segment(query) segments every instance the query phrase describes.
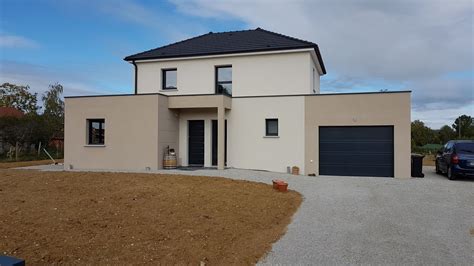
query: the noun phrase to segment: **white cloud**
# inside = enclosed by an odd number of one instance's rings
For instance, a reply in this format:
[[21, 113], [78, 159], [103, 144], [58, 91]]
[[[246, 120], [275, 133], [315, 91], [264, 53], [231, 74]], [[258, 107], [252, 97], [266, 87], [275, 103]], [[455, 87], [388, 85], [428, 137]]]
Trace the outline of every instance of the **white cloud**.
[[40, 47], [38, 43], [32, 40], [25, 37], [14, 35], [12, 35], [0, 34], [0, 47], [5, 48], [35, 48]]

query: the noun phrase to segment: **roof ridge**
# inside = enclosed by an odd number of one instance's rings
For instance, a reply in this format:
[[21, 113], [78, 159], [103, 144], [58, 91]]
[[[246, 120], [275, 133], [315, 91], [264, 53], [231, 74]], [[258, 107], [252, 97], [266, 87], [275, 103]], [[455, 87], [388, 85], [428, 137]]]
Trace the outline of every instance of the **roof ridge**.
[[313, 45], [317, 45], [317, 44], [306, 40], [300, 39], [286, 35], [279, 33], [263, 29], [259, 27], [258, 27], [254, 30], [258, 30], [261, 31], [275, 35], [286, 38], [297, 41], [304, 42], [304, 43]]
[[216, 34], [223, 34], [230, 33], [243, 32], [250, 31], [254, 31], [254, 29], [246, 29], [244, 30], [237, 30], [231, 31], [215, 32], [211, 32], [209, 33]]
[[154, 48], [138, 53], [130, 55], [124, 58], [124, 60], [128, 60], [126, 59], [128, 58], [140, 55], [151, 51], [163, 48], [177, 44], [187, 41], [203, 37], [207, 35], [213, 34], [212, 30], [211, 32], [210, 32], [200, 35], [186, 39], [172, 43], [162, 46]]

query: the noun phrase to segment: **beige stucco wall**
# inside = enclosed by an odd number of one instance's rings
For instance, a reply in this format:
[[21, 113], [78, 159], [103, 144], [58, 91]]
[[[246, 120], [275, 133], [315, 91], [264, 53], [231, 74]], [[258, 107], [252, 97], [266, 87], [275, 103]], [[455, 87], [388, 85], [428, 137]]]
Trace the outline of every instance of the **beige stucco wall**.
[[[314, 60], [309, 51], [291, 52], [277, 52], [264, 54], [242, 55], [231, 55], [219, 57], [190, 59], [167, 60], [144, 62], [137, 62], [138, 74], [138, 93], [152, 93], [159, 92], [168, 95], [199, 94], [208, 94], [215, 93], [215, 66], [224, 65], [232, 65], [233, 96], [280, 95], [312, 93], [313, 89], [312, 65], [316, 67]], [[162, 81], [162, 75], [161, 70], [168, 68], [177, 68], [177, 81], [178, 91], [161, 91]], [[315, 85], [319, 92], [319, 73]]]
[[[254, 169], [259, 169], [280, 172], [287, 172], [287, 166], [299, 166], [303, 175], [304, 173], [304, 111], [304, 104], [305, 100], [304, 96], [291, 96], [289, 97], [266, 97], [244, 98], [232, 98], [232, 109], [228, 114], [228, 165], [235, 168]], [[265, 118], [278, 118], [279, 133], [279, 137], [265, 137]]]
[[[353, 94], [298, 96], [225, 98], [224, 101], [233, 101], [224, 105], [233, 108], [227, 110], [225, 117], [228, 121], [227, 152], [227, 161], [229, 167], [285, 172], [287, 166], [299, 166], [302, 174], [318, 173], [318, 126], [394, 125], [395, 178], [410, 178], [410, 93], [378, 93], [376, 94]], [[114, 169], [143, 170], [147, 168], [156, 169], [161, 167], [163, 151], [168, 145], [177, 150], [180, 164], [187, 165], [188, 120], [205, 120], [205, 166], [211, 166], [211, 121], [217, 118], [217, 107], [188, 109], [167, 107], [174, 104], [180, 106], [184, 101], [171, 102], [173, 98], [160, 95], [132, 95], [121, 96], [66, 98], [65, 117], [65, 165], [67, 170], [71, 164], [75, 169]], [[89, 118], [105, 118], [105, 146], [93, 147], [86, 145], [87, 137], [87, 126], [85, 121]], [[265, 118], [279, 118], [279, 138], [265, 137]]]
[[366, 94], [327, 95], [305, 96], [305, 162], [307, 174], [313, 173], [318, 174], [319, 165], [318, 150], [319, 150], [318, 127], [323, 126], [392, 125], [394, 126], [394, 174], [396, 178], [408, 178], [411, 176], [410, 169], [411, 136], [410, 129], [411, 119], [410, 110], [411, 106], [410, 99], [411, 94], [408, 92], [403, 93], [388, 93]]
[[168, 145], [170, 149], [175, 149], [175, 153], [176, 151], [179, 158], [179, 119], [179, 111], [170, 109], [168, 108], [169, 98], [165, 96], [160, 96], [158, 104], [158, 168], [162, 168], [162, 163], [165, 150], [166, 152]]
[[[177, 142], [177, 138], [173, 140], [173, 130], [176, 130], [177, 122], [172, 122], [173, 114], [166, 110], [159, 115], [159, 110], [164, 110], [158, 107], [166, 101], [166, 96], [156, 95], [137, 95], [131, 96], [83, 97], [65, 99], [65, 168], [69, 169], [70, 164], [75, 169], [124, 169], [143, 170], [147, 168], [156, 169], [161, 165], [161, 155], [163, 146], [168, 143], [172, 144]], [[87, 130], [86, 121], [90, 118], [105, 118], [105, 146], [87, 146]], [[159, 116], [161, 128], [159, 133]], [[160, 146], [159, 140], [162, 142]]]

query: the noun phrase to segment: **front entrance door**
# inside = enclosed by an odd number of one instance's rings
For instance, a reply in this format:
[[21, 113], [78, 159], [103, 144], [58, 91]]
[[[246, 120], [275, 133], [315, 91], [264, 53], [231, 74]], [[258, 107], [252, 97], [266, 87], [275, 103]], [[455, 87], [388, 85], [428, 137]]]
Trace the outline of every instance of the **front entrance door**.
[[204, 166], [204, 120], [189, 120], [188, 123], [188, 165], [193, 166]]
[[[212, 120], [212, 165], [217, 165], [218, 144], [218, 138], [217, 140], [218, 132], [217, 120]], [[225, 135], [224, 139], [225, 144], [224, 149], [224, 161], [226, 166], [227, 164], [227, 120], [225, 120]]]

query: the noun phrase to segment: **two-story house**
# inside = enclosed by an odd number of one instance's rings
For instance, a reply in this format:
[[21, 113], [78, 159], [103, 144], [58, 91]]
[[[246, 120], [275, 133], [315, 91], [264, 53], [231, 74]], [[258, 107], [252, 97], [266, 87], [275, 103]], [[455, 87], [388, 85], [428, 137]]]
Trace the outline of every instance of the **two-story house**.
[[257, 28], [252, 30], [206, 34], [126, 57], [125, 61], [133, 64], [135, 93], [128, 95], [80, 96], [66, 98], [65, 123], [65, 168], [70, 169], [88, 169], [141, 170], [162, 168], [163, 153], [169, 147], [177, 150], [179, 166], [256, 169], [283, 172], [290, 166], [298, 166], [303, 174], [328, 175], [383, 176], [410, 178], [410, 92], [320, 94], [320, 76], [327, 73], [317, 44]]

